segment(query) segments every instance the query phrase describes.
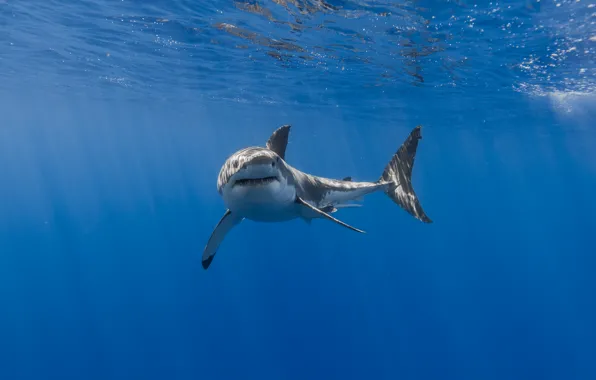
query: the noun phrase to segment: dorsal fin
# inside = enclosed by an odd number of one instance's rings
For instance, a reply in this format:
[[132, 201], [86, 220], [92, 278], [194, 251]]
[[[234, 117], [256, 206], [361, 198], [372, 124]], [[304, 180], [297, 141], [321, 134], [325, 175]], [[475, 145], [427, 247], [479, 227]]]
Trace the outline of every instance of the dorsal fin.
[[342, 179], [344, 181], [352, 181], [352, 177], [349, 176]]
[[284, 125], [275, 131], [274, 131], [267, 142], [266, 147], [271, 150], [278, 154], [282, 159], [285, 159], [285, 154], [291, 125]]

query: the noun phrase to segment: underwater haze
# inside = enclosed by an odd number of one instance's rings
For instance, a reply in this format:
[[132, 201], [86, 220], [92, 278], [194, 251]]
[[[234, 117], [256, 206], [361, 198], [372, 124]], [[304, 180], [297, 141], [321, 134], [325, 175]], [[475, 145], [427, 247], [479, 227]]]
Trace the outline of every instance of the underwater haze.
[[[594, 380], [596, 376], [596, 2], [589, 0], [441, 1], [391, 0], [0, 0], [0, 379], [183, 379]], [[359, 234], [325, 220], [272, 223], [243, 222], [227, 236], [208, 270], [201, 268], [201, 255], [209, 236], [226, 209], [215, 185], [224, 160], [244, 146], [264, 146], [271, 133], [285, 123], [292, 126], [285, 160], [309, 174], [374, 182], [413, 128], [423, 126], [411, 182], [432, 224], [421, 223], [380, 192], [366, 197], [361, 208], [340, 209], [334, 216], [368, 233]]]

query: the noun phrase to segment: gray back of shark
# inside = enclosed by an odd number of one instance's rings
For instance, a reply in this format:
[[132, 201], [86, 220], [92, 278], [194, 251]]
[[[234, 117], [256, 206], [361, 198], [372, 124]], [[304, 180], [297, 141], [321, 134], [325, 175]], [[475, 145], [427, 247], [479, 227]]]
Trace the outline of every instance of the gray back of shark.
[[[386, 166], [381, 176], [375, 182], [354, 182], [350, 176], [340, 180], [320, 177], [305, 173], [287, 164], [285, 157], [290, 129], [290, 125], [284, 125], [273, 132], [266, 144], [266, 148], [252, 147], [238, 151], [227, 160], [222, 169], [218, 178], [218, 190], [219, 194], [235, 172], [247, 162], [258, 160], [276, 162], [281, 175], [286, 182], [295, 189], [296, 216], [308, 222], [315, 218], [327, 219], [357, 232], [364, 232], [341, 221], [332, 216], [339, 208], [359, 206], [348, 202], [360, 199], [366, 195], [382, 190], [393, 201], [417, 219], [425, 223], [433, 223], [423, 210], [413, 188], [411, 181], [412, 171], [419, 141], [421, 137], [421, 125], [414, 128]], [[235, 213], [228, 209], [215, 227], [203, 252], [202, 265], [205, 270], [209, 267], [221, 243], [229, 231], [243, 220], [244, 216]]]

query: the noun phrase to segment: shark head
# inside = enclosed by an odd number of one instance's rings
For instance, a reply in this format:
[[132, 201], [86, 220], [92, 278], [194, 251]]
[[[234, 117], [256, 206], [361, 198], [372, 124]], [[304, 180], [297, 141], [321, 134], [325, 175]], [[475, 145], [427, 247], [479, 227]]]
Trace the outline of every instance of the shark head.
[[291, 171], [283, 159], [275, 152], [266, 148], [256, 147], [249, 147], [236, 152], [227, 159], [220, 171], [217, 183], [218, 192], [222, 195], [224, 201], [229, 210], [252, 215], [257, 214], [267, 218], [267, 212], [276, 212], [295, 201], [296, 192]]

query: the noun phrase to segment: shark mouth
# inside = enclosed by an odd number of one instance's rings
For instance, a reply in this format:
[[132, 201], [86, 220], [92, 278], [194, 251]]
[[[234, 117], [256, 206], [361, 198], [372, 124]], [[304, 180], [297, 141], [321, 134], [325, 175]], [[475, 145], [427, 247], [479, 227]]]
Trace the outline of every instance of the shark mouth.
[[234, 186], [238, 185], [241, 186], [251, 186], [266, 185], [278, 180], [278, 178], [274, 176], [267, 176], [269, 177], [259, 178], [251, 178], [239, 179], [235, 181]]

